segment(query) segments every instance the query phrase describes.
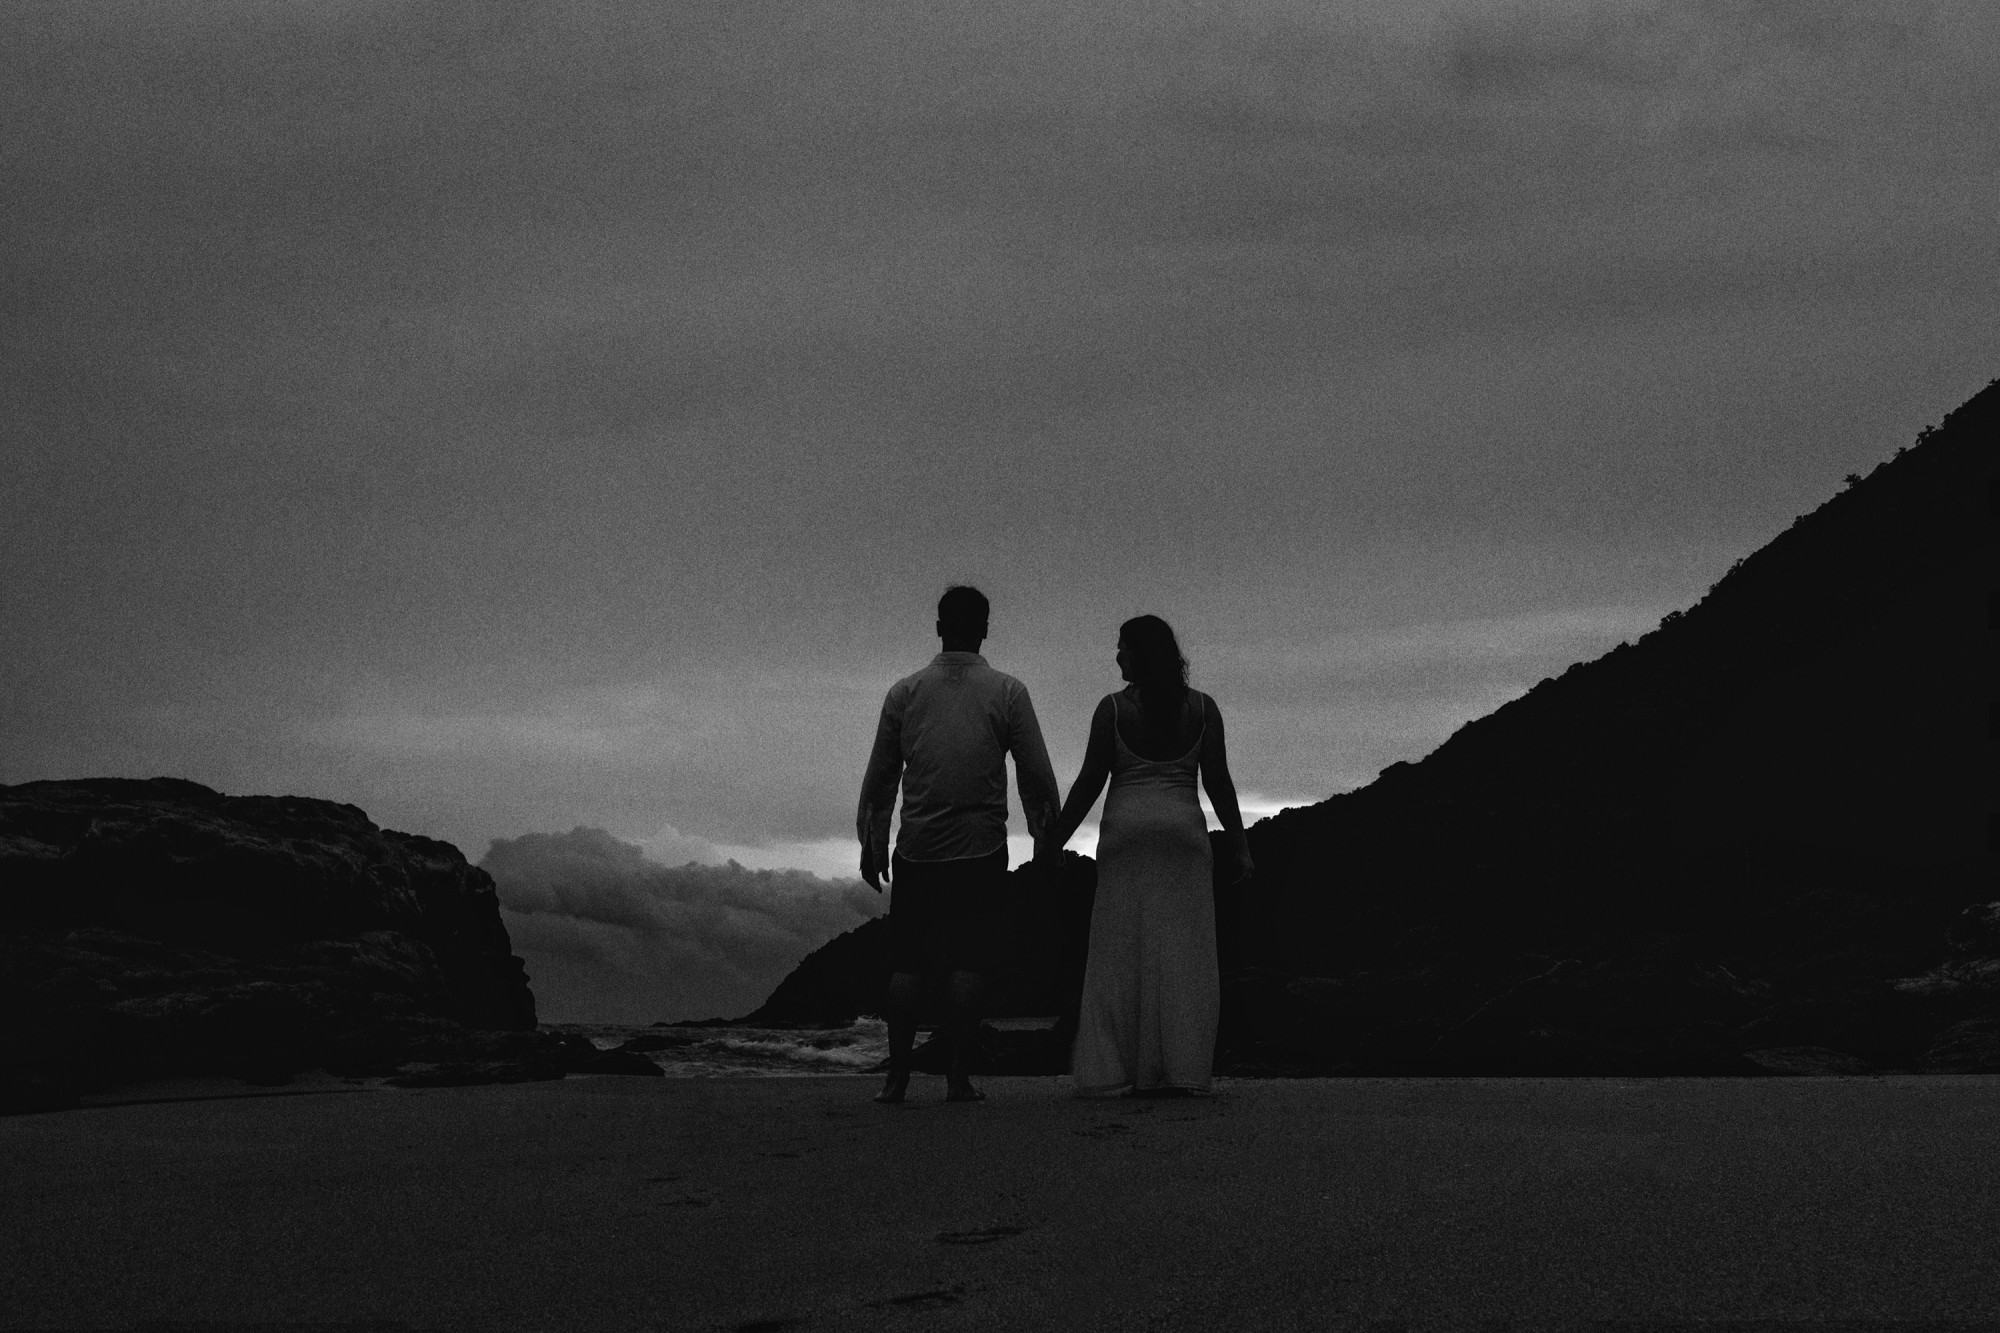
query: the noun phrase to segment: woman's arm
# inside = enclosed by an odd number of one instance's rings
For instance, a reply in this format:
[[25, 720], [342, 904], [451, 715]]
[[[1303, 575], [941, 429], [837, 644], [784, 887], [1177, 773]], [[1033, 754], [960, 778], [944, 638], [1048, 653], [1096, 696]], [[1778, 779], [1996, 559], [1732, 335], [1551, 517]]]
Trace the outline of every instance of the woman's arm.
[[1205, 723], [1199, 766], [1202, 784], [1224, 829], [1236, 863], [1235, 880], [1247, 879], [1254, 871], [1235, 787], [1228, 767], [1223, 719], [1212, 698], [1204, 695]]
[[1094, 714], [1082, 764], [1052, 831], [1053, 850], [1059, 851], [1074, 834], [1099, 797], [1109, 777], [1114, 749], [1115, 710], [1112, 700], [1106, 696]]

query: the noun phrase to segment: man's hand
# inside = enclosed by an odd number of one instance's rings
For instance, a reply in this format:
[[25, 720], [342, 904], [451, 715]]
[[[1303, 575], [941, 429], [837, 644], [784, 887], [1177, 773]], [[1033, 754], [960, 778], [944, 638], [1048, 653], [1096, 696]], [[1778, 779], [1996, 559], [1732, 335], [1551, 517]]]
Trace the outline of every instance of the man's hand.
[[1056, 875], [1061, 869], [1063, 847], [1055, 841], [1057, 812], [1052, 805], [1044, 805], [1039, 828], [1034, 840], [1032, 864], [1037, 873], [1046, 876]]
[[871, 841], [863, 843], [860, 858], [860, 872], [862, 877], [878, 894], [882, 892], [883, 882], [890, 882], [889, 858]]

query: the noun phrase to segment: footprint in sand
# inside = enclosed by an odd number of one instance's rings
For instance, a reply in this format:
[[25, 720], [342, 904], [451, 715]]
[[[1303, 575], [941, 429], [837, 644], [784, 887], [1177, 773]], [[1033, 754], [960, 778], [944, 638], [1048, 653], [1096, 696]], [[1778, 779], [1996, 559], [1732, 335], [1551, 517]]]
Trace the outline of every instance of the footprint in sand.
[[868, 1303], [877, 1308], [894, 1307], [922, 1310], [941, 1309], [960, 1304], [963, 1299], [957, 1290], [934, 1290], [894, 1296]]
[[997, 1226], [972, 1230], [939, 1233], [935, 1238], [937, 1243], [955, 1245], [973, 1245], [984, 1244], [1023, 1234], [1025, 1228], [1017, 1226]]
[[1097, 1126], [1070, 1131], [1075, 1135], [1094, 1138], [1102, 1138], [1118, 1134], [1131, 1133], [1131, 1128], [1128, 1124], [1113, 1121]]

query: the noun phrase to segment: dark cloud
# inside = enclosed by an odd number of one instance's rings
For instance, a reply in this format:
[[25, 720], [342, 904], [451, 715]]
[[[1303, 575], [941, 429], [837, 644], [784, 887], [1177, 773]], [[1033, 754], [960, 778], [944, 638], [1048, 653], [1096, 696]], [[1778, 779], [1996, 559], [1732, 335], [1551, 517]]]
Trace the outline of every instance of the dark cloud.
[[882, 911], [883, 899], [857, 881], [829, 881], [801, 871], [749, 870], [738, 864], [665, 866], [647, 859], [641, 848], [596, 829], [578, 827], [565, 834], [532, 834], [494, 841], [480, 865], [494, 877], [515, 950], [525, 958], [544, 1021], [644, 1022], [746, 1014], [811, 950]]
[[[978, 580], [996, 595], [995, 659], [1029, 680], [1067, 763], [1107, 671], [1106, 630], [1140, 609], [1169, 613], [1198, 644], [1267, 644], [1289, 680], [1220, 651], [1207, 684], [1244, 713], [1238, 777], [1271, 795], [1312, 794], [1432, 745], [1472, 708], [1520, 687], [1525, 660], [1359, 680], [1301, 655], [1433, 626], [1684, 605], [1735, 559], [1990, 378], [2000, 260], [1990, 242], [2000, 12], [1977, 0], [1887, 7], [1858, 0], [1369, 0], [1248, 4], [37, 5], [0, 20], [0, 276], [10, 303], [0, 334], [2, 780], [108, 771], [184, 773], [222, 787], [327, 794], [465, 843], [582, 820], [637, 838], [667, 823], [731, 845], [840, 835], [880, 691], [930, 650], [926, 605], [948, 579]], [[1532, 669], [1602, 646], [1572, 638]]]

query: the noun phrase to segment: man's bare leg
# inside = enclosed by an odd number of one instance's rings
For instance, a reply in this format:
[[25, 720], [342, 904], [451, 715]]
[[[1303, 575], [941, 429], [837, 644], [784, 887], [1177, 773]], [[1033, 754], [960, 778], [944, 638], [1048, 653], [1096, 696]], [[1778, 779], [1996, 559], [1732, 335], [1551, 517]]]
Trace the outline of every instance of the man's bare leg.
[[886, 1103], [904, 1102], [911, 1071], [911, 1057], [914, 1046], [917, 1010], [921, 987], [919, 977], [909, 973], [893, 973], [889, 981], [887, 1022], [888, 1026], [890, 1068], [883, 1087], [873, 1100]]
[[969, 1082], [969, 1069], [976, 1041], [979, 1018], [979, 1004], [984, 988], [982, 977], [977, 973], [955, 970], [950, 977], [950, 1003], [949, 1026], [951, 1038], [946, 1101], [962, 1102], [983, 1100], [984, 1096]]

